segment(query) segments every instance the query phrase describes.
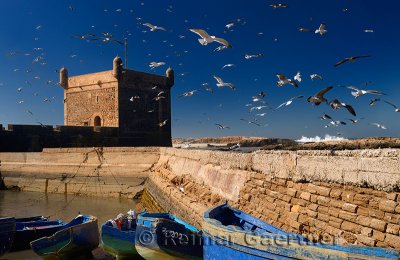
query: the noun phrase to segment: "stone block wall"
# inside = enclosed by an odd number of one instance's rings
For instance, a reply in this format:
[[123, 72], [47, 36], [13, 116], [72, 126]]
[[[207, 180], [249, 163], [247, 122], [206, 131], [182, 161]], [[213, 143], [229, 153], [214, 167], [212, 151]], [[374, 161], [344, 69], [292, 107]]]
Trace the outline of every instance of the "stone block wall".
[[146, 187], [153, 198], [160, 206], [197, 227], [201, 227], [201, 217], [205, 210], [226, 200], [238, 208], [287, 231], [298, 233], [317, 241], [335, 241], [340, 243], [393, 248], [400, 249], [400, 195], [399, 191], [400, 169], [400, 150], [390, 149], [342, 151], [262, 151], [251, 153], [222, 152], [161, 148], [160, 159], [149, 176]]

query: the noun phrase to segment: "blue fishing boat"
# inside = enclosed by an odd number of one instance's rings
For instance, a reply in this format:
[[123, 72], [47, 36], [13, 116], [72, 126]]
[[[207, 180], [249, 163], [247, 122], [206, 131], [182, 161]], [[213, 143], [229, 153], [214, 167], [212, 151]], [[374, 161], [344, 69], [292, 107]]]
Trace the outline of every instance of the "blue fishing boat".
[[16, 218], [16, 228], [14, 237], [14, 241], [12, 245], [11, 251], [25, 250], [30, 248], [30, 242], [38, 239], [44, 237], [53, 235], [56, 232], [62, 229], [66, 224], [61, 220], [51, 220], [51, 221], [46, 218], [42, 217], [33, 217], [29, 218]]
[[203, 252], [201, 232], [194, 227], [186, 223], [172, 215], [167, 213], [149, 213], [143, 212], [138, 215], [137, 222], [135, 244], [136, 250], [143, 258], [152, 260], [153, 259], [203, 259]]
[[132, 222], [132, 225], [129, 227], [120, 229], [120, 228], [113, 226], [112, 221], [106, 221], [101, 227], [101, 234], [100, 247], [106, 252], [114, 256], [117, 260], [128, 259], [136, 259], [140, 257], [135, 247], [136, 222]]
[[8, 252], [11, 248], [13, 241], [15, 230], [15, 219], [13, 218], [0, 218], [0, 256], [1, 256]]
[[389, 249], [354, 246], [344, 246], [314, 243], [299, 235], [287, 232], [241, 211], [226, 204], [223, 204], [205, 211], [203, 225], [204, 253], [204, 259], [245, 259], [249, 260], [258, 259], [366, 259], [399, 259], [400, 255], [399, 251]]
[[85, 215], [79, 215], [53, 235], [49, 237], [44, 237], [31, 242], [31, 247], [34, 252], [45, 259], [77, 259], [83, 256], [87, 256], [91, 255], [91, 251], [98, 247], [99, 241], [98, 222], [96, 217]]

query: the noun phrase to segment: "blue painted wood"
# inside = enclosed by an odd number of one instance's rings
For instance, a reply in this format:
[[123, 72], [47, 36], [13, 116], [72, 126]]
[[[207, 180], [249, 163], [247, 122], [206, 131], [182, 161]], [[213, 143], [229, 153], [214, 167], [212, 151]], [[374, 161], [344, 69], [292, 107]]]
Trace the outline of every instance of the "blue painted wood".
[[[204, 220], [207, 224], [204, 234], [204, 259], [219, 259], [222, 255], [226, 259], [307, 259], [313, 257], [331, 259], [357, 259], [354, 257], [362, 257], [359, 259], [368, 259], [374, 257], [380, 259], [400, 259], [400, 252], [396, 250], [377, 248], [353, 246], [343, 246], [313, 243], [307, 240], [306, 238], [296, 234], [287, 232], [237, 209], [230, 206], [225, 203], [210, 209], [204, 213]], [[234, 244], [225, 237], [218, 237], [218, 234], [232, 234], [245, 237], [250, 235], [261, 238], [258, 241], [265, 239], [271, 238], [271, 241], [281, 241], [280, 245], [273, 249], [267, 245], [263, 247], [249, 243], [245, 245], [241, 244]], [[302, 246], [290, 246], [290, 243], [282, 243], [288, 241]]]
[[46, 218], [38, 217], [33, 217], [29, 218], [22, 218], [16, 219], [16, 228], [13, 245], [12, 246], [11, 251], [16, 251], [28, 249], [30, 248], [30, 242], [38, 239], [44, 237], [53, 235], [56, 232], [64, 228], [66, 224], [61, 220], [51, 220], [51, 221]]
[[13, 242], [15, 230], [15, 219], [13, 218], [0, 218], [0, 256], [1, 256], [8, 252], [11, 248]]
[[136, 249], [141, 256], [146, 259], [203, 259], [203, 254], [202, 235], [197, 229], [172, 215], [167, 213], [148, 213], [144, 212], [139, 214], [137, 220], [137, 224], [135, 244]]
[[31, 249], [37, 254], [47, 259], [57, 258], [58, 259], [75, 259], [89, 254], [99, 245], [99, 233], [97, 219], [96, 217], [85, 215], [79, 215], [64, 226], [65, 227], [49, 237], [44, 237], [31, 242]]

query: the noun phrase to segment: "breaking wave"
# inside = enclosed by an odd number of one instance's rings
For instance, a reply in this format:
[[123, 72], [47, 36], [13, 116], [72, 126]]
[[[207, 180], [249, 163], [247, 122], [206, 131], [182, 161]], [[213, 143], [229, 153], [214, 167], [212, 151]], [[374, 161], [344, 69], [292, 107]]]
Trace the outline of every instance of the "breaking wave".
[[325, 137], [321, 138], [320, 136], [311, 137], [307, 137], [303, 136], [298, 140], [295, 141], [298, 142], [303, 143], [310, 142], [317, 142], [334, 141], [338, 141], [349, 140], [343, 137], [333, 136], [328, 135], [330, 134], [326, 134]]

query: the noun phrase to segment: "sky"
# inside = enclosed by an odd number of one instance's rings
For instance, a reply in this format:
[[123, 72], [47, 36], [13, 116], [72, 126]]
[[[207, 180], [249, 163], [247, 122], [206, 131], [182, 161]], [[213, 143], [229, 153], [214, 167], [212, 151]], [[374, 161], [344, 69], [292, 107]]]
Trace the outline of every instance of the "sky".
[[[286, 0], [281, 2], [265, 0], [203, 1], [165, 0], [161, 1], [111, 0], [56, 0], [15, 0], [1, 2], [0, 15], [0, 124], [36, 124], [63, 125], [63, 89], [57, 84], [59, 77], [58, 70], [63, 66], [67, 67], [71, 76], [112, 69], [112, 59], [118, 54], [124, 59], [124, 46], [113, 42], [86, 41], [73, 37], [90, 33], [100, 37], [102, 32], [112, 33], [115, 40], [129, 39], [129, 69], [164, 75], [168, 67], [175, 69], [175, 84], [172, 89], [172, 137], [196, 137], [238, 135], [289, 138], [295, 138], [330, 135], [351, 138], [375, 136], [400, 136], [400, 113], [396, 113], [383, 99], [400, 107], [400, 87], [398, 80], [400, 65], [400, 34], [398, 16], [400, 1], [343, 0], [307, 1]], [[352, 106], [358, 115], [354, 117], [345, 109], [334, 110], [324, 103], [317, 107], [307, 102], [306, 98], [329, 86], [335, 87], [324, 96], [329, 100], [336, 98]], [[222, 44], [215, 42], [202, 46], [198, 41], [199, 36], [188, 29], [205, 29], [209, 34], [227, 40], [233, 47], [222, 51], [213, 51]], [[276, 74], [281, 73], [292, 79], [297, 72], [301, 72], [302, 80], [297, 88], [289, 84], [278, 87]], [[351, 96], [351, 90], [337, 86], [354, 86], [358, 88], [377, 90], [387, 94], [382, 96], [368, 94], [357, 98]], [[250, 112], [246, 104], [256, 107], [264, 104], [252, 101], [252, 96], [256, 96], [263, 90], [268, 107]], [[347, 125], [324, 128], [330, 122], [319, 118], [325, 112], [335, 120], [343, 120]], [[371, 57], [357, 60], [353, 63], [347, 62], [337, 67], [332, 66], [343, 58], [360, 55], [371, 55]], [[236, 86], [235, 90], [217, 87], [213, 74]], [[295, 100], [291, 105], [275, 110], [278, 105], [300, 94], [305, 98]], [[142, 23], [150, 23], [167, 29], [152, 32]], [[327, 33], [323, 35], [314, 33], [321, 23], [326, 24]], [[153, 61], [167, 64], [151, 70], [149, 63]], [[199, 90], [193, 96], [178, 98], [181, 94], [193, 90]], [[287, 8], [271, 8], [272, 3], [287, 3]], [[260, 58], [244, 59], [245, 54], [263, 54]], [[316, 73], [322, 76], [324, 80], [310, 79], [310, 75]], [[368, 104], [372, 98], [381, 98], [373, 107]], [[214, 93], [204, 90], [203, 83], [208, 83]], [[309, 28], [311, 32], [298, 32], [299, 27]], [[215, 124], [222, 124], [230, 128], [220, 130]], [[384, 125], [387, 129], [377, 128], [373, 123]], [[354, 125], [348, 119], [361, 119]], [[222, 70], [224, 64], [236, 64]], [[227, 29], [226, 25], [233, 22], [234, 26]], [[362, 86], [365, 82], [370, 82], [368, 86]], [[256, 116], [262, 113], [266, 116]]]

